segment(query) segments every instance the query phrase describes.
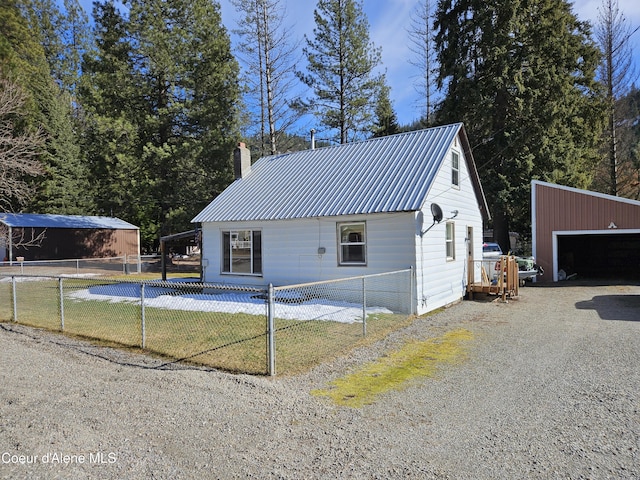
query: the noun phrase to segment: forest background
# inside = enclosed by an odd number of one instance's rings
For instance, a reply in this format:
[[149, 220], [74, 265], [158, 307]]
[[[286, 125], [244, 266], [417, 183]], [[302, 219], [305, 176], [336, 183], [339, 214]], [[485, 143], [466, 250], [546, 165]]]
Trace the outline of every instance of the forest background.
[[240, 139], [251, 146], [254, 160], [261, 155], [309, 148], [309, 131], [315, 129], [318, 146], [353, 141], [454, 122], [464, 121], [490, 207], [495, 238], [506, 247], [509, 230], [530, 236], [529, 187], [534, 178], [640, 200], [640, 94], [637, 89], [638, 6], [630, 0], [572, 3], [560, 0], [510, 1], [395, 1], [320, 0], [316, 3], [279, 0], [165, 0], [89, 1], [67, 0], [0, 0], [0, 211], [115, 216], [140, 226], [145, 252], [157, 249], [160, 236], [192, 229], [191, 219], [232, 181], [232, 150]]

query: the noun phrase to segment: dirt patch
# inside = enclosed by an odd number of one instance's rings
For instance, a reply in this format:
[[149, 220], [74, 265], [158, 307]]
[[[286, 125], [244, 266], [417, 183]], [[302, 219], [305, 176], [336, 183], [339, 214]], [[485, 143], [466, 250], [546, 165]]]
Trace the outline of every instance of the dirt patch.
[[[464, 302], [424, 318], [372, 345], [320, 366], [308, 374], [276, 379], [224, 373], [181, 365], [161, 368], [154, 357], [143, 363], [131, 353], [92, 345], [47, 332], [6, 324], [0, 330], [0, 478], [130, 479], [165, 478], [279, 478], [283, 479], [388, 478], [640, 478], [640, 412], [636, 401], [640, 385], [640, 329], [637, 285], [572, 285], [553, 287], [523, 287], [519, 301], [500, 303], [489, 299]], [[459, 327], [471, 332], [466, 362], [443, 365], [436, 376], [412, 381], [408, 388], [388, 391], [361, 408], [346, 408], [310, 394], [411, 342], [427, 341]]]

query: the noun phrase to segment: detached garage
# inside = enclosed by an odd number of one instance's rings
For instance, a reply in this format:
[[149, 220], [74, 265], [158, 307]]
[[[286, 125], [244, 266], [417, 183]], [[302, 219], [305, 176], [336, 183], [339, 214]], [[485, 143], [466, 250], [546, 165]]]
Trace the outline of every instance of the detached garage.
[[[0, 259], [15, 261], [17, 257], [23, 257], [25, 261], [36, 260], [49, 260], [120, 257], [127, 255], [140, 256], [140, 241], [139, 228], [118, 218], [95, 216], [77, 216], [69, 215], [0, 213]], [[34, 243], [29, 241], [37, 238]]]
[[547, 272], [544, 276], [538, 277], [538, 281], [555, 281], [573, 277], [583, 279], [640, 281], [640, 202], [614, 196], [537, 181], [532, 181], [532, 250], [537, 262]]

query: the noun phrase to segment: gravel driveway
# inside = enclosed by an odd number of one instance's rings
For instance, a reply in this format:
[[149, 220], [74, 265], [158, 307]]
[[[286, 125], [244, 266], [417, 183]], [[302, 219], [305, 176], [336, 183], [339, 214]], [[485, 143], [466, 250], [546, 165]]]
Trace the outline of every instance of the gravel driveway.
[[[421, 319], [380, 344], [300, 376], [268, 378], [234, 375], [190, 368], [156, 369], [154, 359], [92, 346], [63, 337], [11, 324], [0, 324], [0, 479], [122, 479], [236, 478], [311, 479], [360, 478], [473, 479], [640, 478], [640, 285], [597, 286], [566, 283], [555, 287], [524, 287], [519, 300], [501, 303], [483, 299], [462, 302], [436, 315]], [[420, 379], [403, 390], [386, 393], [373, 404], [358, 409], [334, 406], [327, 398], [311, 396], [310, 391], [397, 346], [409, 337], [430, 338], [454, 328], [465, 328], [473, 333], [466, 362], [443, 367], [435, 378]]]

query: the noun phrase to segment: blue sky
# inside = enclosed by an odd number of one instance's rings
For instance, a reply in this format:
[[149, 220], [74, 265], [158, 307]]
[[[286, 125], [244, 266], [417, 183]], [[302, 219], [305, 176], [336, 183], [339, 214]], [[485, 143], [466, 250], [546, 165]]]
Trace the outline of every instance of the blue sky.
[[[411, 25], [411, 19], [420, 0], [363, 0], [363, 6], [370, 25], [370, 39], [377, 46], [382, 47], [383, 68], [386, 73], [387, 81], [391, 88], [391, 98], [400, 123], [405, 125], [421, 117], [420, 96], [414, 85], [418, 71], [407, 61], [411, 57], [409, 36], [407, 31]], [[316, 0], [282, 0], [286, 6], [287, 12], [286, 24], [291, 26], [302, 41], [304, 34], [312, 37], [314, 28], [313, 11], [316, 5]], [[574, 4], [574, 13], [582, 20], [597, 21], [598, 12], [603, 0], [577, 0]], [[640, 25], [640, 2], [636, 0], [618, 0], [620, 9], [633, 27]], [[221, 0], [223, 21], [229, 30], [235, 28], [237, 16], [229, 0]], [[633, 37], [636, 53], [638, 67], [640, 70], [640, 30]]]
[[[383, 70], [387, 76], [387, 81], [391, 88], [391, 98], [400, 123], [406, 124], [418, 119], [421, 115], [419, 101], [420, 97], [414, 86], [417, 70], [407, 62], [411, 55], [407, 30], [411, 24], [411, 17], [420, 0], [363, 0], [364, 10], [370, 25], [370, 39], [377, 46], [382, 47]], [[313, 11], [316, 5], [316, 0], [281, 0], [286, 7], [285, 24], [291, 27], [295, 37], [302, 42], [305, 34], [312, 37], [314, 28]], [[578, 0], [573, 3], [575, 14], [582, 20], [597, 21], [598, 12], [603, 0]], [[619, 7], [633, 28], [640, 25], [640, 2], [636, 0], [618, 0]], [[229, 0], [220, 0], [223, 22], [229, 31], [235, 29], [238, 16]], [[631, 38], [634, 46], [637, 67], [640, 72], [640, 30]], [[91, 14], [92, 0], [80, 0], [89, 15]]]

